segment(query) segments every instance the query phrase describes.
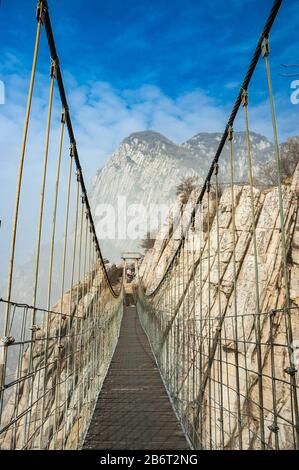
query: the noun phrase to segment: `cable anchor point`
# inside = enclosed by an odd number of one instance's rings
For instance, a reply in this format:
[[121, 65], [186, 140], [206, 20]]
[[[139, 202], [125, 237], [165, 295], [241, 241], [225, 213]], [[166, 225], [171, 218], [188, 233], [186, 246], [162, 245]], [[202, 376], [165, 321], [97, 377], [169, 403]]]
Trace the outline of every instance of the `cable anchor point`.
[[57, 71], [58, 63], [58, 59], [53, 59], [52, 57], [51, 61], [50, 70], [50, 74], [51, 78], [57, 79]]
[[40, 326], [36, 325], [32, 325], [34, 326], [30, 327], [30, 330], [35, 333], [36, 332], [41, 330]]
[[248, 105], [248, 91], [244, 89], [242, 89], [241, 99], [241, 103], [243, 107], [247, 107]]
[[287, 374], [291, 376], [295, 376], [295, 375], [297, 371], [297, 369], [293, 366], [291, 366], [286, 368], [285, 367], [284, 372]]
[[15, 338], [12, 336], [6, 336], [2, 338], [1, 341], [3, 345], [4, 346], [8, 346], [12, 345], [15, 341]]
[[274, 424], [270, 425], [269, 424], [268, 428], [271, 432], [276, 433], [278, 433], [279, 429], [280, 428], [276, 425]]
[[270, 48], [269, 39], [268, 37], [264, 37], [261, 46], [261, 53], [263, 58], [269, 56], [270, 52]]
[[70, 147], [70, 156], [72, 159], [75, 155], [76, 147], [76, 142], [74, 141], [75, 142], [71, 142]]
[[64, 108], [62, 109], [61, 118], [61, 123], [64, 124], [65, 124], [66, 120], [66, 109]]
[[42, 24], [44, 24], [45, 20], [45, 15], [48, 10], [48, 4], [47, 0], [38, 0], [36, 15], [36, 20]]

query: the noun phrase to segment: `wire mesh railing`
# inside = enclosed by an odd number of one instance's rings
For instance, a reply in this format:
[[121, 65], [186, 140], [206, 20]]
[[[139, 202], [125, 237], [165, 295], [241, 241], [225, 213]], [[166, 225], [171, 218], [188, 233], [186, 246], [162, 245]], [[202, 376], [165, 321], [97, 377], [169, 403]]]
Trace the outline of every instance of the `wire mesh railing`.
[[[101, 272], [95, 269], [74, 289], [73, 294], [69, 292], [64, 295], [61, 302], [54, 306], [52, 311], [41, 310], [25, 305], [10, 303], [12, 315], [9, 333], [1, 347], [0, 355], [3, 355], [3, 347], [7, 348], [5, 381], [2, 385], [0, 449], [77, 449], [81, 447], [92, 416], [94, 407], [117, 342], [122, 316], [122, 297], [116, 298], [112, 302]], [[34, 309], [36, 324], [31, 327], [31, 320]], [[32, 329], [36, 335], [32, 340]]]
[[[298, 286], [295, 279], [298, 274], [292, 260], [298, 247], [298, 168], [292, 182], [283, 182], [269, 60], [269, 33], [282, 2], [275, 1], [251, 62], [209, 172], [200, 192], [188, 209], [181, 207], [181, 214], [176, 227], [172, 226], [166, 243], [164, 272], [146, 292], [140, 286], [137, 297], [137, 307], [142, 324], [148, 335], [168, 391], [188, 436], [196, 449], [298, 449], [299, 443], [297, 352], [299, 327], [298, 312]], [[254, 183], [249, 117], [249, 102], [248, 87], [261, 55], [265, 61], [266, 75], [265, 83], [268, 89], [274, 140], [274, 161], [277, 177], [276, 186], [267, 189], [257, 188]], [[235, 170], [233, 125], [238, 112], [243, 109], [247, 150], [246, 160], [248, 180], [246, 185], [236, 184], [234, 176]], [[221, 159], [225, 143], [229, 149], [229, 175], [221, 173]], [[225, 185], [220, 186], [225, 176]]]

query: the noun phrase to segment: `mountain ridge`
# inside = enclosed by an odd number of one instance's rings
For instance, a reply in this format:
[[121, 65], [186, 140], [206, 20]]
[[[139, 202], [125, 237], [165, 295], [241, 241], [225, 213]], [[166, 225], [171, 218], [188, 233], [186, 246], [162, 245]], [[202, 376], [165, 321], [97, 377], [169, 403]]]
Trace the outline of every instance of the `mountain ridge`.
[[[222, 133], [198, 133], [181, 144], [176, 144], [159, 132], [148, 130], [132, 133], [123, 140], [104, 165], [96, 174], [92, 182], [92, 187], [90, 191], [91, 201], [99, 238], [102, 244], [104, 256], [116, 261], [122, 251], [139, 249], [140, 240], [111, 240], [103, 239], [101, 231], [101, 218], [99, 214], [99, 207], [103, 204], [109, 204], [117, 209], [117, 198], [121, 196], [126, 198], [127, 205], [140, 204], [144, 206], [150, 217], [151, 215], [150, 205], [158, 204], [171, 204], [174, 200], [179, 182], [186, 177], [198, 177], [199, 183], [204, 180], [208, 172], [221, 138]], [[251, 146], [253, 165], [253, 170], [255, 177], [259, 172], [260, 166], [270, 161], [274, 152], [273, 144], [265, 137], [256, 133], [251, 133]], [[234, 135], [235, 176], [237, 181], [245, 181], [247, 177], [246, 163], [247, 159], [247, 152], [246, 133], [237, 131]], [[229, 165], [229, 151], [227, 143], [223, 150], [219, 174], [220, 179], [227, 180]]]

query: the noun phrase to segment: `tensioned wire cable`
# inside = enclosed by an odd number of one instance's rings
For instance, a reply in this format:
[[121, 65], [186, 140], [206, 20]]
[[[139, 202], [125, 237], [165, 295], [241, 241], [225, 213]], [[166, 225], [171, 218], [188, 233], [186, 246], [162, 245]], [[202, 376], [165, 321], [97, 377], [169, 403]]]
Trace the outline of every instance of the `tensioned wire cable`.
[[[262, 53], [262, 46], [264, 39], [268, 37], [278, 13], [282, 3], [282, 0], [275, 0], [258, 41], [256, 48], [246, 73], [238, 95], [231, 112], [230, 116], [228, 120], [209, 170], [191, 215], [189, 223], [186, 227], [185, 232], [187, 234], [195, 215], [196, 211], [200, 204], [211, 182], [212, 175], [213, 175], [215, 166], [218, 162], [228, 137], [229, 128], [233, 127], [234, 122], [242, 102], [242, 95], [244, 90], [247, 91], [257, 65]], [[185, 234], [184, 234], [164, 274], [166, 277], [166, 273], [171, 270], [175, 259], [184, 243]], [[147, 296], [153, 297], [159, 289], [162, 282], [162, 278], [153, 291]]]

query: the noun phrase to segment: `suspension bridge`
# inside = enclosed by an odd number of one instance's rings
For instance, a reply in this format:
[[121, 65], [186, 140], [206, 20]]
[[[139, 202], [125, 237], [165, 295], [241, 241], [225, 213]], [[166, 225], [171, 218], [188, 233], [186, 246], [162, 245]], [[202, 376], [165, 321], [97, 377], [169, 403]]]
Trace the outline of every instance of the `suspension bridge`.
[[[186, 219], [183, 206], [176, 228], [172, 223], [167, 238], [149, 272], [145, 273], [138, 256], [133, 259], [137, 274], [135, 281], [128, 286], [125, 275], [119, 286], [112, 285], [103, 259], [86, 188], [47, 2], [39, 0], [37, 8], [37, 28], [21, 152], [13, 221], [6, 297], [0, 300], [3, 333], [0, 346], [0, 449], [299, 449], [298, 382], [295, 341], [298, 336], [298, 289], [294, 259], [298, 248], [298, 217], [299, 169], [287, 185], [283, 179], [270, 67], [269, 35], [282, 1], [275, 1], [265, 24], [209, 171]], [[49, 96], [39, 206], [31, 305], [14, 301], [13, 290], [16, 250], [20, 237], [18, 230], [28, 135], [37, 74], [39, 51], [44, 31], [51, 58], [49, 84]], [[249, 86], [257, 66], [265, 66], [265, 85], [269, 99], [269, 119], [272, 123], [277, 184], [263, 193], [254, 186], [250, 132]], [[244, 186], [237, 185], [234, 178], [234, 124], [237, 116], [244, 120], [247, 146], [248, 180]], [[59, 93], [61, 122], [56, 165], [56, 183], [50, 195], [46, 190], [52, 118], [56, 111], [53, 98], [56, 88]], [[50, 245], [46, 309], [38, 305], [38, 299], [43, 232], [50, 231]], [[59, 203], [62, 186], [65, 193], [63, 250], [59, 265], [55, 259]], [[229, 147], [229, 169], [225, 191], [221, 190], [221, 165], [224, 145]], [[55, 269], [61, 273], [60, 300], [53, 306], [53, 278]], [[68, 177], [64, 180], [61, 176], [65, 139], [70, 146]], [[46, 197], [52, 198], [52, 227], [44, 224]], [[146, 277], [151, 275], [154, 281], [147, 284]], [[165, 243], [170, 248], [165, 256]]]

